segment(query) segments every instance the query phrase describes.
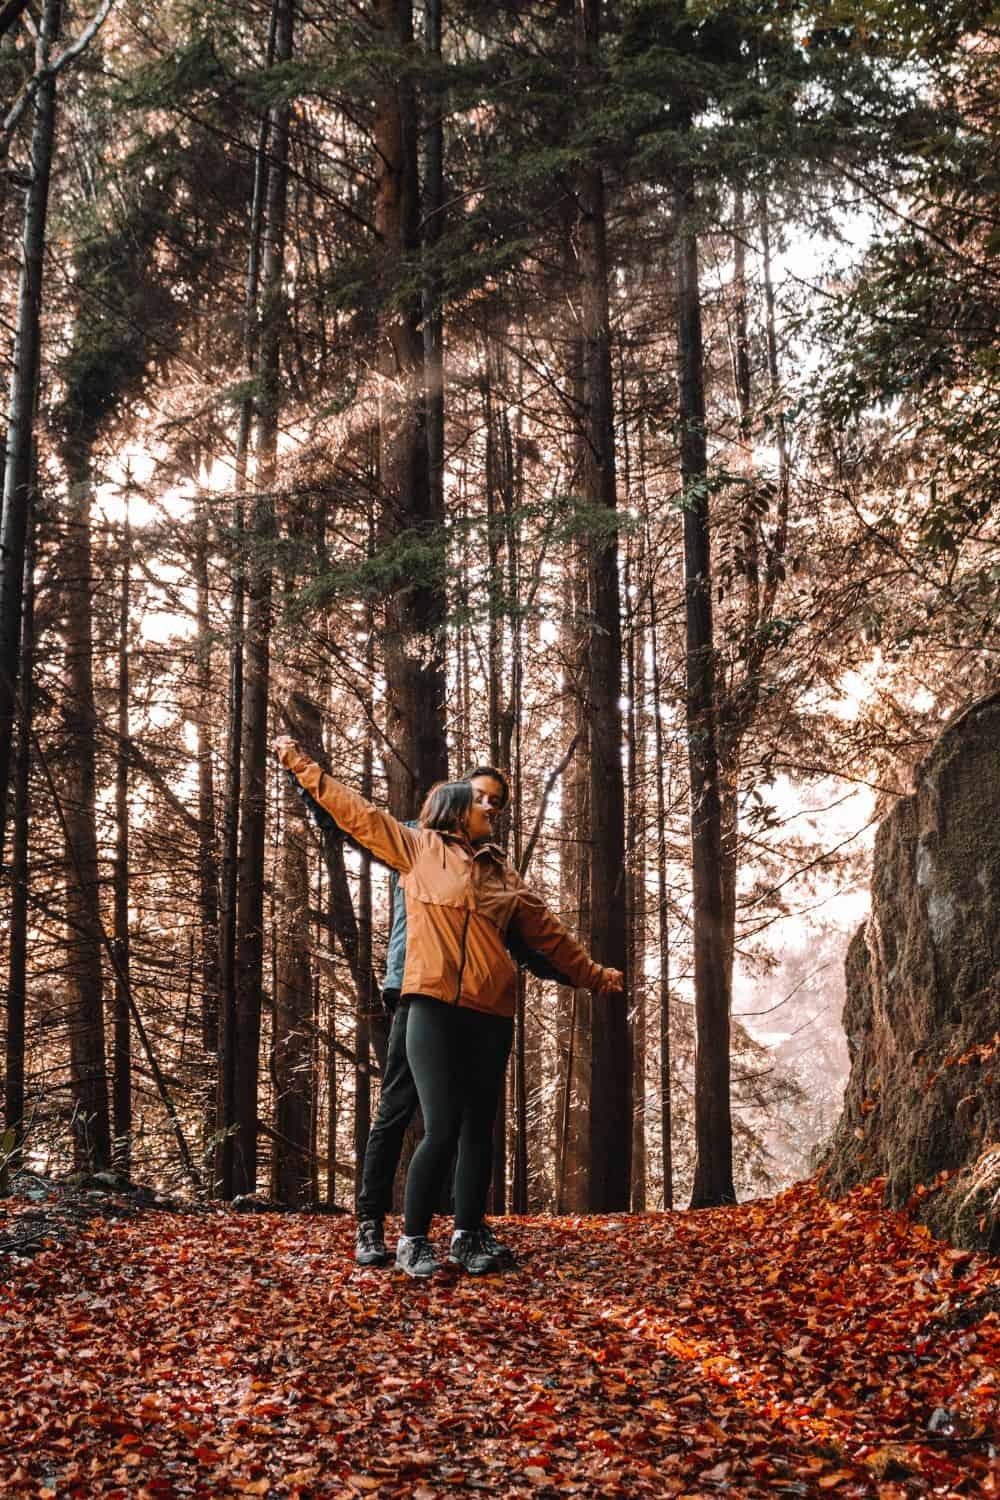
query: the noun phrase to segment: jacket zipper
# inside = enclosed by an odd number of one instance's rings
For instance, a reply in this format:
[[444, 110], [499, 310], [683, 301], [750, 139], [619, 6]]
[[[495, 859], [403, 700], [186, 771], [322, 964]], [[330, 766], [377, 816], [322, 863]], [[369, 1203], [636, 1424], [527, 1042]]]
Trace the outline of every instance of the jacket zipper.
[[466, 946], [467, 932], [471, 915], [471, 909], [467, 908], [464, 916], [460, 950], [460, 958], [454, 1003], [457, 1008], [460, 1002], [461, 985], [466, 961]]

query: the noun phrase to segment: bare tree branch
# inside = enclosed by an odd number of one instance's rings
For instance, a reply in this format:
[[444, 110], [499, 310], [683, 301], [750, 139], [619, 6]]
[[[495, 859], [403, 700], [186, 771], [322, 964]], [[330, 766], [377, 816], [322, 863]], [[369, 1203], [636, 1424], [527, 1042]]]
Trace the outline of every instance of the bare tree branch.
[[[51, 63], [41, 65], [27, 82], [0, 127], [0, 161], [6, 157], [14, 132], [45, 79], [56, 76], [66, 66], [80, 56], [102, 27], [113, 7], [115, 0], [102, 0], [100, 7], [78, 38], [73, 42]], [[8, 5], [0, 13], [0, 36], [5, 29], [4, 23], [10, 11], [14, 11], [11, 25], [24, 7], [20, 0], [9, 0]]]
[[562, 758], [546, 779], [541, 799], [532, 830], [520, 861], [519, 873], [523, 878], [528, 868], [538, 839], [552, 789], [569, 764], [576, 749], [580, 736], [579, 730], [573, 737]]

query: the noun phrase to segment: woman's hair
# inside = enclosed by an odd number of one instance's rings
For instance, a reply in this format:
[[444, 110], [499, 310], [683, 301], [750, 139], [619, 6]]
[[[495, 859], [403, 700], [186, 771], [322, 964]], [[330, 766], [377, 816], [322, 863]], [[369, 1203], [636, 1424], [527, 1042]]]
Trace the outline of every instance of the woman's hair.
[[466, 821], [473, 804], [473, 793], [469, 781], [436, 783], [429, 791], [419, 814], [419, 822], [422, 828], [457, 833], [464, 832]]
[[488, 764], [477, 764], [464, 773], [463, 780], [469, 782], [478, 777], [489, 777], [497, 781], [502, 789], [501, 811], [508, 806], [511, 794], [510, 781], [506, 772], [496, 766]]

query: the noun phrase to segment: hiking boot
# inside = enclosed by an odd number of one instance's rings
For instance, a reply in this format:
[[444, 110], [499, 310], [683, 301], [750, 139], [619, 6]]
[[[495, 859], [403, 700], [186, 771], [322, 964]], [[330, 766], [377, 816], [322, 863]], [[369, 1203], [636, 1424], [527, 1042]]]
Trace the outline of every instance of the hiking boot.
[[479, 1231], [484, 1249], [490, 1254], [497, 1258], [503, 1268], [507, 1269], [514, 1268], [517, 1264], [516, 1256], [511, 1248], [498, 1240], [491, 1226], [484, 1221], [481, 1225]]
[[491, 1232], [482, 1226], [476, 1231], [457, 1231], [452, 1239], [449, 1260], [461, 1266], [470, 1274], [481, 1275], [501, 1271], [509, 1267], [510, 1261], [505, 1261], [502, 1254], [488, 1248], [491, 1242], [502, 1252], [504, 1247], [500, 1246]]
[[412, 1278], [423, 1279], [433, 1276], [440, 1267], [433, 1244], [425, 1237], [408, 1238], [400, 1235], [396, 1251], [396, 1268], [403, 1271]]
[[354, 1259], [359, 1266], [385, 1266], [389, 1261], [390, 1257], [385, 1244], [383, 1226], [380, 1220], [364, 1220], [357, 1224]]

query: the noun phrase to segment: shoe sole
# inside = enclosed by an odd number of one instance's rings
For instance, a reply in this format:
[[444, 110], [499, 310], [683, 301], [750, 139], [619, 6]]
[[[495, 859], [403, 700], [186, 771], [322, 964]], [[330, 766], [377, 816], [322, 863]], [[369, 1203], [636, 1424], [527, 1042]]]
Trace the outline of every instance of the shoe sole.
[[400, 1265], [397, 1261], [395, 1265], [395, 1269], [412, 1279], [419, 1280], [429, 1280], [439, 1272], [440, 1268], [438, 1265], [432, 1270], [424, 1272], [412, 1270]]
[[[496, 1269], [504, 1270], [515, 1269], [518, 1267], [518, 1262], [515, 1256], [511, 1254], [494, 1257], [494, 1265]], [[460, 1265], [464, 1264], [455, 1254], [449, 1253], [448, 1258], [449, 1262]]]
[[367, 1268], [381, 1268], [389, 1265], [392, 1258], [388, 1253], [386, 1255], [369, 1258], [364, 1258], [360, 1257], [356, 1254], [354, 1259], [357, 1266]]
[[499, 1273], [511, 1268], [499, 1262], [479, 1268], [474, 1268], [467, 1265], [457, 1257], [449, 1256], [449, 1263], [459, 1267], [472, 1275], [485, 1275]]

